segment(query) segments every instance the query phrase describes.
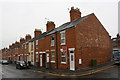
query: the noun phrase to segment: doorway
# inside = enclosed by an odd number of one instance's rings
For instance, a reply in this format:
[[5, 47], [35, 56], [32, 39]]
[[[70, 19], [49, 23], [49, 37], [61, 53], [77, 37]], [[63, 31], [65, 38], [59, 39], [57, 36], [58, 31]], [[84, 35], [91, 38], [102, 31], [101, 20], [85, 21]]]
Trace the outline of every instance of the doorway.
[[74, 48], [69, 48], [69, 55], [70, 59], [69, 57], [70, 65], [70, 70], [75, 70], [75, 61], [74, 52]]

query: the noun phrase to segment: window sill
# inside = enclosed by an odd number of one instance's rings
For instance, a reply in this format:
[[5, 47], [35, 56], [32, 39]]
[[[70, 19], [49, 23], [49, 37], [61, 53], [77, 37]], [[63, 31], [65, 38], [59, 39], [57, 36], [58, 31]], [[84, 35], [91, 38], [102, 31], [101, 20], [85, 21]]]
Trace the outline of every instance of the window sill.
[[65, 43], [61, 43], [61, 45], [67, 45]]
[[66, 64], [66, 62], [61, 62], [61, 64]]
[[52, 48], [54, 45], [51, 45]]
[[55, 63], [55, 61], [51, 61], [51, 63]]

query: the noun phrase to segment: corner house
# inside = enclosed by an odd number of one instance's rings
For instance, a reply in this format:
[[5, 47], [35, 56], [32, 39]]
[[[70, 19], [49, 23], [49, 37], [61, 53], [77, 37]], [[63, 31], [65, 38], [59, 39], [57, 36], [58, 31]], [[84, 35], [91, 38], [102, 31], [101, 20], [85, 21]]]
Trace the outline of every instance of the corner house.
[[35, 47], [34, 53], [35, 55], [34, 60], [37, 65], [41, 67], [47, 67], [61, 69], [68, 69], [73, 70], [85, 68], [90, 67], [92, 58], [93, 59], [96, 60], [97, 64], [103, 64], [111, 60], [111, 53], [110, 55], [111, 49], [111, 39], [108, 33], [100, 22], [94, 14], [94, 13], [88, 15], [83, 17], [81, 17], [81, 13], [78, 8], [74, 9], [72, 6], [70, 13], [70, 22], [67, 22], [56, 28], [54, 22], [50, 21], [47, 22], [46, 27], [46, 32], [42, 34], [40, 30], [36, 30], [34, 34], [37, 35], [34, 37], [38, 37], [38, 40], [36, 40], [34, 45]]

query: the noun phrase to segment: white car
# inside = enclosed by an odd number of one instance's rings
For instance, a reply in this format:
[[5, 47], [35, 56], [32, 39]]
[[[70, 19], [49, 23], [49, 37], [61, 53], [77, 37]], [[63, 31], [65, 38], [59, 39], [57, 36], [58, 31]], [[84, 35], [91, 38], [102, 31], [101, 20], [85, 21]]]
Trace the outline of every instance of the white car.
[[8, 60], [1, 60], [0, 63], [3, 64], [9, 64]]

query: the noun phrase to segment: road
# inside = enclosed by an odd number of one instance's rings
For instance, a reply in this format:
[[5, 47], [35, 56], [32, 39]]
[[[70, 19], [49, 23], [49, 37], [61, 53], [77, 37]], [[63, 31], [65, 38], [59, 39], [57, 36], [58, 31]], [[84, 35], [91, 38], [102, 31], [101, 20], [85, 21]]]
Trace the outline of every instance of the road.
[[2, 79], [2, 65], [0, 63], [0, 79]]
[[3, 73], [2, 78], [45, 78], [49, 76], [53, 77], [51, 75], [47, 75], [46, 73], [46, 75], [33, 71], [35, 70], [27, 69], [20, 69], [22, 70], [16, 69], [16, 67], [12, 65], [2, 65], [2, 71]]
[[119, 72], [120, 72], [119, 69], [120, 71], [120, 66], [113, 65], [115, 66], [108, 69], [100, 71], [96, 73], [84, 76], [71, 76], [67, 77], [69, 76], [66, 76], [62, 77], [64, 76], [59, 76], [47, 74], [45, 73], [39, 72], [29, 69], [24, 69], [22, 70], [16, 69], [14, 65], [2, 65], [2, 78], [118, 78]]

